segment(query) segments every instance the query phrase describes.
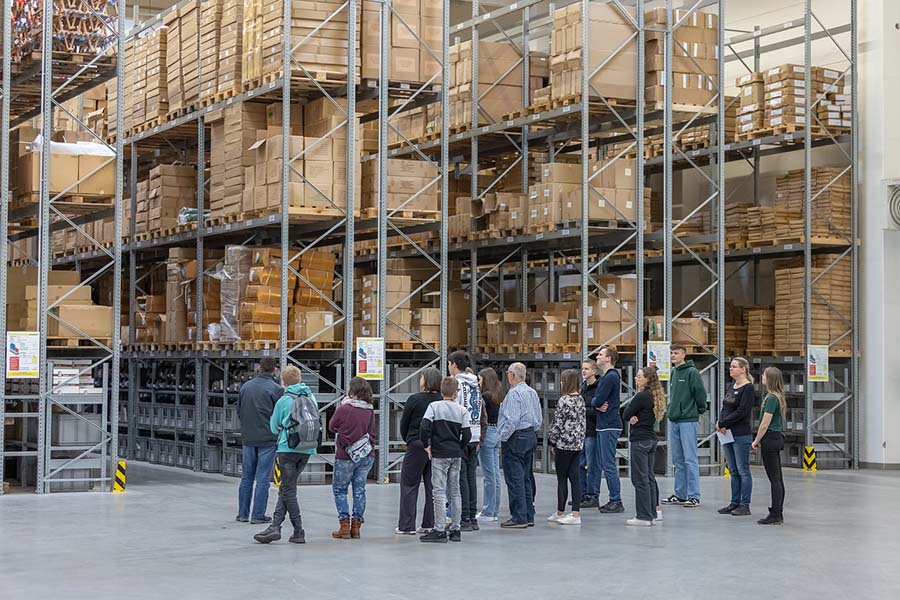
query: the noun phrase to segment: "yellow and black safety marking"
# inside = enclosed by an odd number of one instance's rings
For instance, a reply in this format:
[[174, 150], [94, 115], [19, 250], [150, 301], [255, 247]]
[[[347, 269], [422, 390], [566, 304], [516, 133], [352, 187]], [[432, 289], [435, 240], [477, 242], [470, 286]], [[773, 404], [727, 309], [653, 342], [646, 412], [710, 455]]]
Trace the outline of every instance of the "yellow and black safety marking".
[[730, 477], [730, 472], [727, 466], [724, 469], [723, 477]]
[[817, 471], [817, 464], [816, 451], [814, 446], [805, 446], [803, 454], [803, 471]]
[[113, 492], [120, 493], [125, 491], [126, 483], [126, 461], [118, 461], [117, 464], [113, 487]]
[[274, 466], [274, 483], [275, 487], [280, 487], [282, 480], [281, 470], [280, 470], [277, 459]]

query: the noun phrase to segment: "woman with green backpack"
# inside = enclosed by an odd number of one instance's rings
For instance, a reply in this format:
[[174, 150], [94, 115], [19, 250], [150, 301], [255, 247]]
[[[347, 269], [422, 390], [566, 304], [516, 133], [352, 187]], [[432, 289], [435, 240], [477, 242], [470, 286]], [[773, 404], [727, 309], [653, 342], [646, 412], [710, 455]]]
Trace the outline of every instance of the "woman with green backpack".
[[[374, 450], [376, 442], [375, 418], [373, 402], [373, 392], [368, 382], [355, 376], [349, 383], [347, 396], [336, 410], [329, 423], [329, 430], [335, 434], [335, 458], [332, 488], [340, 526], [331, 536], [337, 539], [358, 539], [364, 518], [366, 503], [366, 480], [374, 462]], [[351, 484], [353, 488], [353, 497], [352, 520], [347, 495]]]
[[315, 398], [307, 385], [302, 383], [300, 370], [296, 366], [288, 365], [281, 372], [282, 384], [285, 389], [284, 395], [277, 402], [270, 420], [270, 429], [278, 438], [276, 464], [281, 476], [278, 499], [272, 522], [267, 529], [255, 535], [254, 539], [260, 543], [267, 544], [281, 539], [281, 527], [287, 513], [295, 531], [288, 541], [299, 544], [306, 543], [297, 494], [297, 483], [300, 474], [316, 452], [320, 430]]

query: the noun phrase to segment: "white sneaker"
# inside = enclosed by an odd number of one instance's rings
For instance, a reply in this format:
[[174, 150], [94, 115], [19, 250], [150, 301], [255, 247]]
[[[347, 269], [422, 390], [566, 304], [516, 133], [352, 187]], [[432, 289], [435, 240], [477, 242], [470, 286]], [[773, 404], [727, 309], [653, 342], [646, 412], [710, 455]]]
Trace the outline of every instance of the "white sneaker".
[[488, 516], [484, 515], [480, 512], [476, 515], [476, 519], [480, 521], [492, 522], [496, 522], [499, 521], [499, 517], [495, 516]]
[[408, 531], [402, 530], [398, 528], [395, 528], [395, 534], [400, 535], [415, 535], [417, 531]]
[[626, 520], [626, 526], [648, 527], [653, 525], [653, 521], [647, 521], [635, 518]]
[[552, 513], [547, 519], [548, 522], [559, 522], [562, 520], [561, 519], [565, 518], [565, 515], [560, 516], [558, 513]]
[[655, 521], [660, 522], [664, 521], [663, 520], [663, 514], [661, 510], [657, 510], [656, 512], [656, 516]]
[[429, 533], [434, 529], [419, 527], [416, 531], [415, 533], [420, 534], [425, 534]]
[[581, 516], [576, 517], [570, 513], [564, 516], [557, 519], [557, 523], [564, 525], [581, 525]]

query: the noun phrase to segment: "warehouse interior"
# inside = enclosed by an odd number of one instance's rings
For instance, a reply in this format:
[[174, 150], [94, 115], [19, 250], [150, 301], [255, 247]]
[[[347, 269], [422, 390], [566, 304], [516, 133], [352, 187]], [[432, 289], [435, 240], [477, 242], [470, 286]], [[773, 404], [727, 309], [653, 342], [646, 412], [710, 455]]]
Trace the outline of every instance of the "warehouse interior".
[[[3, 14], [0, 101], [0, 336], [5, 340], [4, 385], [0, 386], [0, 557], [10, 597], [37, 597], [57, 587], [36, 572], [43, 560], [55, 562], [72, 598], [178, 592], [205, 599], [284, 589], [282, 564], [312, 598], [354, 592], [410, 596], [388, 573], [395, 562], [419, 559], [420, 546], [394, 534], [404, 453], [400, 414], [429, 366], [445, 372], [451, 351], [465, 350], [477, 371], [524, 362], [544, 416], [533, 457], [538, 521], [554, 507], [556, 474], [549, 428], [561, 395], [561, 374], [608, 346], [617, 349], [623, 403], [636, 395], [635, 374], [663, 344], [684, 343], [709, 397], [696, 437], [704, 505], [697, 511], [665, 508], [664, 526], [643, 533], [588, 508], [578, 530], [539, 522], [528, 532], [503, 531], [493, 522], [463, 536], [463, 553], [445, 563], [470, 575], [478, 590], [509, 598], [521, 588], [541, 597], [575, 598], [590, 592], [594, 558], [610, 548], [617, 577], [604, 588], [639, 597], [673, 592], [672, 580], [720, 594], [718, 546], [739, 542], [799, 598], [863, 592], [874, 598], [897, 597], [900, 581], [887, 561], [899, 547], [891, 532], [900, 495], [900, 404], [894, 391], [900, 387], [900, 283], [892, 266], [900, 251], [900, 125], [891, 99], [900, 86], [891, 58], [900, 56], [900, 5], [884, 0], [282, 0], [1, 0]], [[368, 378], [375, 392], [376, 438], [364, 537], [349, 553], [330, 537], [336, 440], [326, 434], [298, 480], [309, 548], [257, 546], [249, 525], [232, 521], [244, 461], [238, 395], [265, 356], [298, 368], [317, 401], [324, 432], [355, 375]], [[783, 454], [787, 502], [785, 527], [774, 531], [720, 517], [713, 509], [728, 502], [730, 476], [716, 430], [733, 357], [747, 357], [759, 397], [766, 367], [784, 372]], [[674, 474], [668, 434], [662, 427], [654, 467], [662, 496], [671, 493]], [[634, 505], [627, 429], [614, 453], [628, 510]], [[752, 453], [755, 512], [763, 512], [769, 489], [759, 453]], [[755, 595], [759, 582], [750, 571], [729, 575], [740, 598]], [[512, 554], [507, 536], [525, 535], [536, 551]], [[449, 579], [426, 590], [437, 598], [460, 594]], [[564, 577], [546, 558], [557, 554], [581, 577]], [[655, 577], [632, 577], [636, 564], [652, 564]], [[237, 581], [218, 578], [222, 568], [247, 573]], [[847, 552], [820, 552], [837, 537]]]

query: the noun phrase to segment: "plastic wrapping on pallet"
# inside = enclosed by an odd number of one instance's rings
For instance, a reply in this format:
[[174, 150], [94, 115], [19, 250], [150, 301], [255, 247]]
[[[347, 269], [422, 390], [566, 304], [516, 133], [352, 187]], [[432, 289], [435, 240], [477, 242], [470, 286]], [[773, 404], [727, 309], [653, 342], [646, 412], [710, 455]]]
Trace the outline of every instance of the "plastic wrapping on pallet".
[[240, 308], [246, 292], [253, 255], [252, 249], [237, 244], [226, 247], [222, 269], [217, 271], [215, 277], [221, 280], [221, 328], [219, 334], [219, 341], [236, 341], [241, 339], [241, 331]]

